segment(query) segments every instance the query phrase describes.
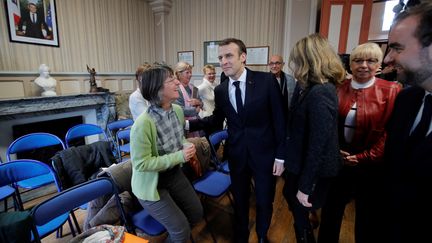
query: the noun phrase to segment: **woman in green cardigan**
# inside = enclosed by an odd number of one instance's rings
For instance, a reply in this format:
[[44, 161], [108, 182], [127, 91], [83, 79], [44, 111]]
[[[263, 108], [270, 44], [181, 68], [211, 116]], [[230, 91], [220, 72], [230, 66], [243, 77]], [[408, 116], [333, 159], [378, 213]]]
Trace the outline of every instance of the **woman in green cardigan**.
[[132, 127], [131, 136], [132, 182], [132, 190], [142, 206], [159, 222], [164, 225], [169, 234], [168, 242], [185, 242], [189, 239], [192, 225], [200, 221], [203, 215], [203, 209], [198, 197], [190, 183], [181, 170], [180, 165], [192, 158], [196, 151], [194, 146], [182, 146], [186, 141], [184, 137], [184, 116], [181, 107], [172, 103], [179, 97], [179, 81], [175, 77], [171, 68], [163, 65], [156, 65], [143, 72], [140, 80], [141, 84], [141, 90], [143, 97], [151, 103], [147, 111], [139, 116]]

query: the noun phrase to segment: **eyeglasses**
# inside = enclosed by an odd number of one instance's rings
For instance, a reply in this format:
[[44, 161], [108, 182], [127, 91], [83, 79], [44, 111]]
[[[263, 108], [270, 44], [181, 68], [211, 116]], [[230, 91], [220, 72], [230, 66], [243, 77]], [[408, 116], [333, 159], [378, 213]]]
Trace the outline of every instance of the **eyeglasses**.
[[281, 65], [284, 63], [282, 62], [271, 62], [267, 65], [271, 66], [276, 65]]
[[364, 63], [366, 61], [368, 65], [373, 65], [378, 63], [378, 59], [373, 58], [369, 59], [356, 59], [358, 58], [354, 59], [353, 58], [352, 62], [358, 65], [360, 65]]

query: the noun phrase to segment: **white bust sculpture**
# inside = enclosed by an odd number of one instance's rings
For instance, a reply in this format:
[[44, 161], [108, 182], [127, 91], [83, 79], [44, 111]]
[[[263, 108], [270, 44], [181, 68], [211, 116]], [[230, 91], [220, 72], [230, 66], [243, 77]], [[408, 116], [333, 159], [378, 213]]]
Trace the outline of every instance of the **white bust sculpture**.
[[35, 83], [39, 86], [44, 90], [41, 94], [43, 96], [56, 96], [56, 81], [54, 78], [50, 77], [49, 71], [49, 67], [45, 64], [41, 64], [39, 68], [40, 77], [39, 75], [39, 77], [35, 79]]

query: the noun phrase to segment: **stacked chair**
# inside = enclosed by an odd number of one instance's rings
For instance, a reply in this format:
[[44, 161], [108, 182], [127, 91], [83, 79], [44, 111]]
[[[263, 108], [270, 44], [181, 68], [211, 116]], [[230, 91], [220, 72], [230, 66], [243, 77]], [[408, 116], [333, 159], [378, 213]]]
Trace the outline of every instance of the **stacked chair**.
[[[5, 185], [0, 187], [0, 200], [3, 200], [4, 202], [4, 212], [7, 212], [8, 210], [8, 198], [12, 197], [13, 198], [14, 206], [15, 210], [19, 210], [19, 204], [15, 193], [15, 189], [11, 186], [9, 185]], [[3, 162], [0, 157], [0, 163], [4, 163]]]
[[[30, 234], [22, 235], [22, 230], [27, 227], [28, 229], [32, 228], [31, 241], [35, 241], [48, 235], [57, 230], [61, 230], [64, 223], [68, 221], [73, 236], [75, 236], [75, 232], [69, 216], [69, 210], [66, 210], [61, 213], [54, 216], [33, 227], [28, 227], [31, 226], [31, 221], [23, 220], [27, 218], [21, 216], [29, 211], [15, 212], [7, 212], [1, 215], [1, 217], [6, 217], [10, 221], [5, 225], [1, 224], [1, 227], [7, 227], [0, 230], [3, 232], [11, 233], [10, 239], [15, 239], [12, 237], [19, 237], [21, 238], [30, 236]], [[39, 161], [28, 159], [24, 159], [22, 160], [15, 160], [0, 164], [0, 186], [11, 185], [17, 185], [18, 182], [25, 181], [33, 178], [37, 178], [41, 176], [48, 177], [54, 182], [58, 192], [60, 190], [54, 171], [47, 165]], [[15, 225], [19, 228], [8, 228]], [[14, 187], [15, 191], [19, 191], [17, 187]], [[13, 232], [19, 232], [17, 236]], [[6, 237], [10, 237], [7, 234]]]
[[[157, 236], [163, 234], [166, 230], [163, 225], [162, 225], [151, 216], [148, 213], [148, 212], [139, 205], [137, 205], [139, 209], [128, 212], [127, 216], [130, 221], [132, 226], [142, 231], [146, 234], [150, 236]], [[109, 177], [114, 182], [118, 189], [118, 193], [128, 192], [134, 197], [132, 192], [131, 185], [132, 168], [131, 161], [126, 161], [125, 163], [121, 163], [109, 168], [99, 175], [102, 177]], [[139, 204], [136, 198], [135, 199], [137, 204]]]
[[[231, 205], [234, 205], [229, 191], [231, 185], [231, 181], [230, 176], [227, 172], [223, 172], [221, 169], [223, 167], [220, 162], [214, 160], [216, 169], [210, 168], [206, 168], [202, 167], [202, 176], [195, 180], [194, 180], [192, 184], [196, 192], [202, 196], [201, 198], [204, 200], [208, 198], [219, 198], [223, 196], [223, 195], [227, 195], [230, 201]], [[212, 231], [208, 221], [206, 211], [205, 202], [203, 201], [204, 214], [204, 218], [206, 223], [214, 242], [216, 242], [216, 239]], [[209, 156], [213, 156], [212, 155], [211, 151], [213, 146], [210, 143], [210, 152]]]
[[101, 127], [97, 125], [91, 124], [79, 124], [75, 126], [74, 126], [68, 130], [66, 134], [65, 139], [66, 148], [68, 148], [72, 146], [80, 139], [84, 139], [89, 136], [96, 135], [101, 135], [106, 142], [108, 139], [107, 135]]
[[124, 155], [130, 154], [130, 135], [131, 129], [129, 128], [126, 129], [118, 131], [116, 138], [117, 138], [116, 144], [118, 145], [119, 155], [120, 153], [120, 158], [122, 159]]
[[218, 170], [224, 173], [229, 173], [228, 161], [227, 160], [223, 161], [220, 161], [217, 156], [217, 151], [216, 147], [220, 145], [224, 141], [228, 138], [228, 134], [227, 130], [221, 130], [210, 135], [209, 138], [211, 148], [212, 152], [213, 161], [214, 161]]
[[130, 128], [133, 124], [135, 122], [131, 119], [122, 119], [120, 120], [114, 121], [108, 124], [107, 127], [108, 134], [111, 140], [115, 143], [117, 152], [117, 157], [119, 162], [121, 162], [124, 154], [129, 154], [130, 152], [130, 146], [129, 142], [130, 138]]
[[[62, 215], [67, 214], [79, 206], [89, 202], [100, 197], [113, 194], [116, 200], [116, 204], [121, 216], [122, 223], [125, 224], [128, 231], [133, 233], [133, 229], [127, 223], [126, 217], [119, 199], [116, 187], [109, 178], [100, 178], [91, 180], [68, 189], [61, 192], [55, 196], [35, 206], [31, 213], [36, 227], [43, 225]], [[35, 238], [36, 242], [40, 242], [40, 238], [44, 236], [37, 233]]]
[[[25, 135], [18, 138], [10, 144], [8, 148], [6, 153], [7, 161], [12, 161], [12, 155], [14, 154], [26, 152], [39, 151], [45, 149], [53, 150], [53, 153], [65, 149], [65, 146], [62, 140], [58, 137], [52, 134], [48, 133], [32, 133]], [[37, 175], [39, 176], [28, 177], [28, 179], [17, 181], [16, 184], [19, 188], [23, 188], [31, 190], [37, 188], [48, 185], [55, 182], [53, 176], [48, 173]], [[22, 202], [19, 190], [17, 190], [16, 193], [20, 209], [23, 209]], [[28, 159], [35, 159], [30, 157], [25, 158]]]

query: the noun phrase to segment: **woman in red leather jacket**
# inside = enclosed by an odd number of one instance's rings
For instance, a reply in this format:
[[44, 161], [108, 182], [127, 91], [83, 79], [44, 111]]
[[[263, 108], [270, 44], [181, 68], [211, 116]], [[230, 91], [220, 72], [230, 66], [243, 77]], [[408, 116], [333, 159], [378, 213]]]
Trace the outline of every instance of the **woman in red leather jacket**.
[[382, 159], [386, 136], [385, 127], [393, 108], [395, 99], [400, 89], [399, 84], [374, 77], [381, 64], [383, 55], [379, 46], [374, 43], [366, 43], [358, 46], [352, 52], [350, 58], [350, 67], [352, 71], [352, 79], [348, 79], [338, 88], [339, 108], [339, 135], [340, 151], [344, 166], [331, 189], [326, 202], [322, 209], [319, 236], [317, 240], [321, 243], [337, 243], [339, 238], [341, 224], [346, 204], [352, 199], [355, 198], [355, 243], [370, 242], [376, 242], [381, 232], [378, 218], [380, 202], [378, 199], [381, 192], [378, 188], [380, 184], [379, 180], [382, 176]]

